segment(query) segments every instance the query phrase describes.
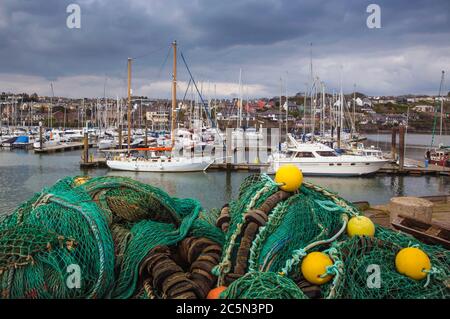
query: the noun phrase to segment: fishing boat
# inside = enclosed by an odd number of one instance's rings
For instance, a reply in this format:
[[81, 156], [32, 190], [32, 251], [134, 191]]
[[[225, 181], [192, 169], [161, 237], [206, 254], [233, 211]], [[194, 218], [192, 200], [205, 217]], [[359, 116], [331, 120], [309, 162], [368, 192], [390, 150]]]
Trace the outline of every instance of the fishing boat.
[[427, 159], [429, 163], [429, 164], [433, 164], [446, 167], [450, 167], [450, 147], [439, 146], [441, 147], [433, 149], [427, 151], [425, 155], [425, 159]]
[[78, 141], [82, 141], [84, 135], [82, 130], [68, 129], [66, 130], [64, 130], [62, 136], [68, 141], [73, 142]]
[[[214, 161], [213, 157], [205, 156], [198, 156], [189, 157], [166, 155], [165, 154], [172, 151], [175, 147], [176, 138], [175, 129], [175, 114], [177, 106], [176, 95], [176, 81], [177, 45], [175, 40], [172, 45], [173, 51], [173, 61], [172, 103], [171, 142], [171, 147], [141, 148], [137, 148], [131, 149], [131, 72], [131, 59], [128, 59], [128, 154], [117, 157], [107, 160], [107, 166], [112, 169], [117, 170], [145, 172], [186, 172], [205, 171]], [[132, 155], [131, 150], [138, 151], [152, 152], [152, 156], [149, 158], [140, 157]]]
[[272, 154], [268, 159], [269, 165], [269, 173], [274, 173], [282, 166], [286, 164], [293, 164], [300, 168], [304, 175], [337, 176], [361, 176], [375, 173], [385, 165], [388, 161], [373, 155], [338, 155], [332, 148], [320, 143], [299, 143], [289, 134], [290, 145], [285, 152], [280, 152]]
[[30, 136], [26, 135], [21, 135], [23, 136], [18, 136], [14, 142], [12, 144], [12, 148], [28, 149], [28, 148], [33, 146], [34, 140], [34, 138], [31, 134]]
[[[42, 138], [42, 147], [44, 148], [51, 147], [59, 145], [64, 142], [63, 141], [59, 133], [55, 132], [51, 131], [47, 136]], [[33, 148], [36, 149], [40, 149], [41, 147], [41, 142], [40, 138], [37, 138], [35, 142], [33, 144]]]
[[112, 137], [108, 137], [100, 140], [99, 141], [97, 145], [99, 150], [107, 149], [111, 149], [115, 148], [117, 144], [116, 140]]
[[3, 137], [5, 138], [0, 141], [0, 146], [6, 148], [10, 148], [12, 147], [14, 142], [16, 141], [18, 137], [14, 136], [13, 137], [5, 136]]

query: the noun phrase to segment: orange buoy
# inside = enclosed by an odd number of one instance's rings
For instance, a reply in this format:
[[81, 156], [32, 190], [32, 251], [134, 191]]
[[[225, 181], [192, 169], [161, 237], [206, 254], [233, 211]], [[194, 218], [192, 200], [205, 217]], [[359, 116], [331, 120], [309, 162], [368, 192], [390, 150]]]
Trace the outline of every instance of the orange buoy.
[[207, 296], [207, 299], [219, 299], [222, 292], [228, 288], [224, 286], [220, 286], [211, 290], [210, 291]]

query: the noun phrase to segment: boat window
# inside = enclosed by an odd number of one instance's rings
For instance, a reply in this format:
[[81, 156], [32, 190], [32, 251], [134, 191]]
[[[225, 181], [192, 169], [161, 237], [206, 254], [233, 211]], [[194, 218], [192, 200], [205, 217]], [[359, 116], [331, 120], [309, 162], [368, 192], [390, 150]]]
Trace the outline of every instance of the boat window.
[[296, 156], [298, 158], [313, 158], [315, 157], [313, 153], [311, 152], [298, 152]]
[[336, 157], [336, 154], [334, 152], [330, 151], [317, 151], [317, 155], [318, 154], [323, 157]]
[[357, 165], [354, 163], [349, 164], [352, 166], [353, 166]]
[[370, 165], [370, 163], [365, 163], [365, 165]]

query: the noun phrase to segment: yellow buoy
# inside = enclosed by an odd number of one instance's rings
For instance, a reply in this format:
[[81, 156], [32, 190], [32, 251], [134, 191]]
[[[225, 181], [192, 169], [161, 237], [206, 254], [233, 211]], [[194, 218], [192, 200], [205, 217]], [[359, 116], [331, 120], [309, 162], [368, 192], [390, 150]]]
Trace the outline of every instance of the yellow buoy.
[[78, 177], [74, 179], [74, 182], [75, 186], [79, 186], [87, 182], [90, 178], [91, 177], [87, 176], [85, 177]]
[[347, 233], [350, 237], [357, 236], [370, 236], [370, 237], [374, 236], [375, 232], [375, 226], [373, 222], [368, 218], [364, 216], [353, 216], [348, 223], [347, 228]]
[[396, 256], [395, 261], [396, 268], [398, 272], [411, 278], [417, 280], [421, 280], [427, 277], [427, 271], [431, 270], [431, 262], [429, 258], [423, 251], [418, 248], [412, 247], [402, 249]]
[[326, 272], [326, 267], [333, 265], [333, 261], [331, 259], [328, 255], [321, 252], [312, 252], [307, 255], [303, 260], [301, 266], [301, 271], [305, 279], [309, 282], [313, 284], [320, 285], [324, 284], [330, 280], [333, 277], [330, 275], [323, 276]]
[[280, 167], [277, 171], [275, 177], [275, 182], [277, 183], [284, 184], [279, 188], [287, 192], [293, 192], [299, 189], [303, 181], [303, 175], [301, 170], [296, 166], [291, 164], [287, 164]]

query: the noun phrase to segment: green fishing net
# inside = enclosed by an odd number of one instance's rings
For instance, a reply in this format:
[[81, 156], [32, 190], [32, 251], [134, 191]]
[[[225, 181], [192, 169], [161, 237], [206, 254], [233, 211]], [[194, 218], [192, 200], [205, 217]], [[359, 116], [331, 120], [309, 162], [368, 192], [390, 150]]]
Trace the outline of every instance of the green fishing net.
[[[301, 189], [287, 199], [278, 203], [270, 212], [267, 223], [260, 227], [252, 243], [247, 263], [247, 274], [233, 282], [228, 289], [222, 294], [222, 298], [232, 298], [242, 295], [246, 298], [267, 298], [266, 291], [274, 291], [278, 284], [273, 281], [261, 281], [258, 277], [263, 272], [285, 276], [307, 291], [316, 291], [309, 296], [316, 298], [449, 298], [450, 294], [449, 282], [450, 276], [449, 251], [439, 246], [426, 245], [408, 235], [377, 226], [374, 238], [360, 237], [349, 238], [345, 230], [348, 219], [361, 214], [353, 205], [333, 193], [309, 183], [303, 183]], [[245, 223], [243, 216], [245, 212], [257, 207], [271, 195], [278, 191], [277, 185], [266, 175], [249, 176], [242, 184], [238, 198], [230, 204], [230, 224], [220, 266], [217, 270], [220, 284], [224, 284], [226, 276], [233, 272], [232, 265], [236, 263], [238, 249], [240, 244]], [[432, 270], [427, 279], [419, 281], [412, 279], [398, 273], [395, 267], [395, 255], [404, 247], [417, 246], [431, 258]], [[312, 251], [320, 251], [329, 254], [335, 264], [327, 269], [334, 280], [321, 286], [315, 286], [306, 282], [299, 269], [303, 258]], [[255, 291], [242, 293], [236, 286], [250, 286], [253, 275], [264, 293], [259, 294]], [[374, 267], [380, 270], [380, 285], [371, 283], [371, 275]]]
[[[347, 237], [346, 226], [349, 219], [361, 214], [352, 204], [333, 193], [314, 185], [304, 182], [300, 190], [278, 200], [267, 214], [267, 220], [257, 230], [249, 245], [249, 251], [245, 261], [245, 274], [232, 274], [246, 227], [245, 214], [262, 206], [279, 192], [279, 186], [264, 173], [247, 177], [240, 186], [238, 198], [229, 203], [229, 225], [225, 232], [215, 225], [222, 212], [216, 209], [205, 211], [196, 199], [177, 199], [158, 188], [123, 177], [66, 178], [43, 190], [21, 205], [10, 215], [0, 220], [0, 298], [154, 298], [151, 289], [147, 289], [140, 276], [140, 266], [155, 247], [175, 247], [186, 238], [205, 238], [222, 246], [221, 262], [212, 271], [218, 278], [217, 286], [223, 285], [230, 274], [234, 276], [221, 297], [233, 299], [290, 298], [449, 298], [450, 252], [439, 246], [426, 245], [408, 235], [377, 226], [374, 237]], [[432, 268], [426, 279], [417, 281], [397, 273], [394, 258], [401, 248], [417, 246], [430, 257]], [[303, 258], [312, 251], [325, 252], [332, 259], [333, 265], [327, 268], [327, 273], [333, 279], [320, 287], [306, 281], [299, 269]], [[78, 284], [74, 279], [78, 268], [80, 276]], [[372, 276], [374, 271], [379, 271], [379, 280]]]
[[[450, 255], [448, 251], [434, 247], [419, 244], [413, 239], [407, 242], [409, 246], [416, 245], [426, 252], [431, 261], [432, 268], [436, 273], [430, 275], [428, 279], [420, 280], [414, 280], [397, 272], [395, 265], [395, 258], [397, 254], [405, 245], [401, 241], [393, 240], [386, 240], [380, 239], [384, 234], [379, 234], [375, 238], [357, 237], [336, 243], [332, 249], [336, 249], [337, 259], [343, 261], [343, 267], [335, 286], [336, 293], [330, 297], [336, 298], [367, 299], [411, 299], [422, 298], [433, 299], [450, 297], [450, 293], [447, 281], [449, 277], [449, 260]], [[378, 279], [373, 275], [376, 270], [380, 275]], [[383, 233], [387, 230], [377, 229], [379, 233]]]
[[[114, 177], [101, 177], [92, 179], [70, 178], [63, 179], [50, 188], [44, 190], [22, 205], [11, 215], [5, 218], [0, 224], [0, 284], [1, 298], [129, 298], [138, 293], [138, 272], [140, 263], [152, 248], [161, 245], [174, 245], [187, 236], [202, 237], [208, 238], [220, 244], [223, 244], [223, 233], [206, 219], [199, 202], [192, 199], [178, 199], [170, 196], [160, 189], [126, 178]], [[68, 284], [74, 274], [71, 270], [74, 265], [79, 266], [80, 287]]]
[[235, 281], [221, 294], [221, 298], [226, 299], [307, 299], [300, 289], [293, 281], [288, 278], [272, 272], [250, 272]]

